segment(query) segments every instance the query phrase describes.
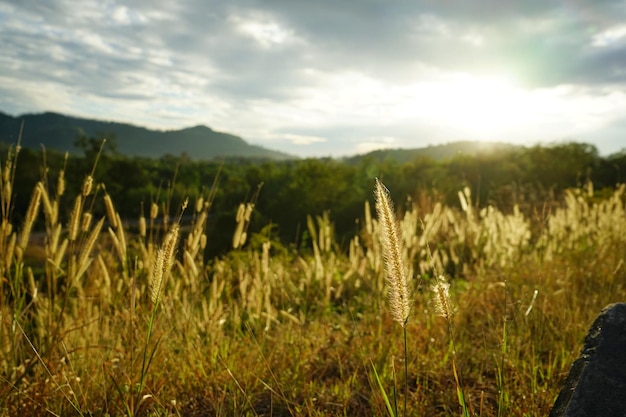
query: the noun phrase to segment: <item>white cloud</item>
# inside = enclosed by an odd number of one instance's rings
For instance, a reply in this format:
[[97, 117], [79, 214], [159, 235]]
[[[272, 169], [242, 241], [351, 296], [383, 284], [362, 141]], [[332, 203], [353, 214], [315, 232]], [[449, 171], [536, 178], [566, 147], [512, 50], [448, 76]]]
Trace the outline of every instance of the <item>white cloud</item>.
[[228, 20], [234, 24], [236, 29], [241, 33], [251, 38], [257, 42], [262, 46], [269, 49], [273, 46], [277, 46], [288, 43], [293, 43], [299, 41], [293, 30], [288, 29], [270, 17], [262, 14], [255, 13], [250, 17], [246, 17], [234, 15], [229, 16]]
[[326, 139], [318, 136], [305, 135], [291, 134], [283, 134], [280, 138], [288, 141], [296, 145], [309, 145], [315, 143], [321, 143], [326, 142]]
[[114, 7], [111, 17], [114, 22], [120, 25], [128, 25], [141, 24], [146, 23], [147, 19], [142, 13], [122, 5], [119, 5]]
[[267, 146], [286, 146], [288, 151], [329, 155], [387, 146], [408, 147], [467, 138], [526, 141], [551, 140], [568, 135], [583, 139], [611, 125], [616, 139], [616, 121], [626, 117], [626, 68], [624, 11], [610, 2], [578, 2], [566, 5], [549, 2], [403, 2], [339, 0], [333, 3], [286, 0], [212, 0], [99, 2], [86, 0], [79, 7], [67, 0], [0, 2], [0, 69], [0, 110], [12, 113], [52, 110], [88, 117], [126, 121], [157, 128], [179, 128], [202, 123]]
[[616, 44], [620, 44], [624, 43], [624, 39], [626, 36], [626, 24], [618, 24], [620, 25], [613, 26], [593, 35], [592, 38], [591, 45], [595, 47], [606, 47], [613, 46]]

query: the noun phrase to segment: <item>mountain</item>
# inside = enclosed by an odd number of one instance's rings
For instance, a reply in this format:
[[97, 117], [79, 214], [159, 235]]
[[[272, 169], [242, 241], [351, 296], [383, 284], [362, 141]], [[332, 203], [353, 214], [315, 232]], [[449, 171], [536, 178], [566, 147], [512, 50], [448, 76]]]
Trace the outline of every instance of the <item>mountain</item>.
[[400, 163], [409, 162], [418, 158], [427, 158], [435, 160], [447, 160], [461, 155], [474, 156], [482, 154], [505, 153], [513, 151], [521, 148], [521, 146], [508, 143], [498, 142], [458, 141], [439, 145], [431, 145], [427, 147], [410, 149], [385, 149], [377, 150], [364, 154], [346, 158], [345, 161], [349, 163], [357, 163], [363, 159], [368, 159], [380, 162], [387, 160], [394, 160]]
[[50, 112], [38, 114], [26, 114], [15, 117], [0, 112], [0, 142], [16, 144], [22, 122], [24, 123], [20, 146], [39, 149], [42, 145], [49, 149], [54, 149], [62, 152], [79, 153], [80, 149], [75, 144], [77, 137], [82, 136], [98, 138], [113, 134], [116, 141], [117, 151], [125, 155], [157, 158], [167, 154], [178, 156], [184, 153], [198, 160], [208, 160], [223, 157], [280, 160], [297, 159], [293, 156], [247, 143], [240, 137], [225, 133], [215, 131], [205, 126], [197, 126], [179, 130], [165, 131], [152, 130], [128, 124], [72, 117]]

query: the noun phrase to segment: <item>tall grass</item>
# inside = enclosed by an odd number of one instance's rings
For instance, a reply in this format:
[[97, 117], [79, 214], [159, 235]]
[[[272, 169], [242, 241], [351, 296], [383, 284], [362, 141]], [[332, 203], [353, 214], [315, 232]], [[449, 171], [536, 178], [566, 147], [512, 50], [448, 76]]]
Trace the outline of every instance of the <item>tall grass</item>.
[[[264, 233], [248, 235], [247, 223], [254, 221], [252, 201], [244, 201], [242, 214], [233, 220], [234, 249], [223, 257], [205, 260], [204, 249], [212, 231], [206, 228], [214, 190], [192, 202], [192, 222], [160, 226], [159, 218], [176, 216], [151, 200], [134, 231], [94, 175], [89, 175], [76, 195], [66, 195], [64, 166], [53, 180], [44, 175], [32, 191], [31, 204], [22, 222], [13, 221], [13, 185], [19, 165], [15, 148], [2, 160], [0, 191], [0, 413], [10, 415], [309, 415], [384, 415], [389, 412], [380, 388], [389, 393], [396, 380], [395, 364], [402, 361], [404, 385], [396, 398], [402, 398], [404, 415], [416, 415], [539, 416], [547, 415], [592, 319], [608, 303], [624, 299], [626, 235], [625, 188], [619, 185], [604, 200], [589, 187], [569, 190], [554, 210], [539, 217], [516, 208], [507, 214], [494, 207], [474, 207], [469, 190], [461, 190], [458, 208], [437, 203], [428, 211], [410, 202], [403, 211], [384, 208], [398, 220], [372, 215], [369, 202], [365, 202], [363, 229], [343, 248], [335, 241], [330, 214], [312, 215], [307, 222], [310, 250], [294, 250]], [[391, 256], [383, 249], [393, 223], [397, 246]], [[426, 284], [434, 284], [444, 308], [437, 310]], [[390, 310], [384, 300], [389, 286], [399, 292]], [[404, 268], [385, 272], [385, 259], [395, 261]], [[61, 201], [71, 202], [72, 211], [60, 213]], [[399, 323], [407, 338], [393, 337]], [[372, 183], [382, 197], [388, 196], [380, 183]], [[371, 378], [374, 364], [379, 382]], [[390, 272], [400, 280], [389, 283]]]
[[[375, 188], [376, 209], [382, 232], [382, 238], [383, 256], [386, 268], [386, 280], [388, 288], [388, 296], [391, 314], [394, 320], [402, 327], [404, 352], [404, 398], [403, 415], [406, 415], [408, 391], [408, 358], [407, 335], [406, 327], [412, 307], [413, 301], [410, 279], [406, 270], [406, 262], [401, 242], [393, 204], [388, 191], [381, 181], [376, 178]], [[389, 409], [390, 413], [398, 415], [397, 404], [393, 410]]]

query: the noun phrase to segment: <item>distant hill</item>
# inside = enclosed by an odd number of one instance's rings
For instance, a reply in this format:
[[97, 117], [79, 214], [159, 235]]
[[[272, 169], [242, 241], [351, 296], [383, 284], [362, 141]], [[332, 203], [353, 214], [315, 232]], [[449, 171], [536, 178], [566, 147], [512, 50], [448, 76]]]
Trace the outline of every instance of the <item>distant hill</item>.
[[50, 112], [38, 114], [26, 114], [15, 117], [0, 112], [0, 142], [16, 144], [22, 121], [24, 122], [21, 144], [24, 147], [39, 149], [43, 144], [47, 149], [53, 149], [64, 152], [77, 153], [81, 151], [74, 145], [78, 136], [101, 137], [111, 134], [115, 135], [118, 152], [128, 156], [137, 156], [157, 158], [167, 154], [178, 156], [184, 153], [197, 160], [207, 160], [224, 157], [235, 158], [249, 158], [278, 160], [297, 159], [293, 156], [247, 143], [240, 137], [225, 133], [215, 131], [205, 126], [196, 126], [180, 130], [166, 131], [151, 130], [128, 124], [72, 117]]
[[405, 149], [385, 149], [377, 150], [367, 153], [346, 158], [345, 161], [349, 163], [356, 163], [363, 159], [372, 159], [378, 162], [382, 162], [386, 160], [393, 160], [402, 163], [409, 162], [419, 158], [428, 158], [439, 161], [453, 158], [460, 155], [475, 156], [481, 154], [488, 154], [513, 151], [521, 148], [521, 146], [507, 143], [497, 142], [460, 141], [439, 145], [432, 145], [423, 148]]

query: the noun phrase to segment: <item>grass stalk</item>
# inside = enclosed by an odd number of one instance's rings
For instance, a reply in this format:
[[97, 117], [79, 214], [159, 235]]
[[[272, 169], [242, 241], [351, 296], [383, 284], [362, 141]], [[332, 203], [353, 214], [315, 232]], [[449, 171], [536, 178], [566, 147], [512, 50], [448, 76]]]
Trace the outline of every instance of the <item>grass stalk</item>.
[[376, 209], [378, 218], [381, 225], [383, 253], [386, 275], [386, 281], [388, 288], [388, 296], [391, 314], [394, 320], [399, 323], [403, 331], [404, 359], [404, 392], [403, 413], [406, 417], [408, 390], [408, 352], [406, 327], [411, 310], [412, 296], [408, 283], [408, 273], [406, 269], [406, 262], [394, 209], [389, 192], [380, 180], [376, 179], [375, 187]]
[[458, 402], [462, 409], [463, 417], [470, 417], [471, 415], [464, 390], [463, 382], [460, 370], [457, 365], [456, 361], [457, 353], [454, 328], [452, 321], [452, 315], [453, 311], [450, 300], [449, 293], [449, 284], [443, 276], [439, 275], [431, 288], [435, 295], [434, 299], [436, 310], [439, 316], [443, 317], [447, 324], [448, 333], [452, 350], [452, 360], [453, 374], [455, 381]]

